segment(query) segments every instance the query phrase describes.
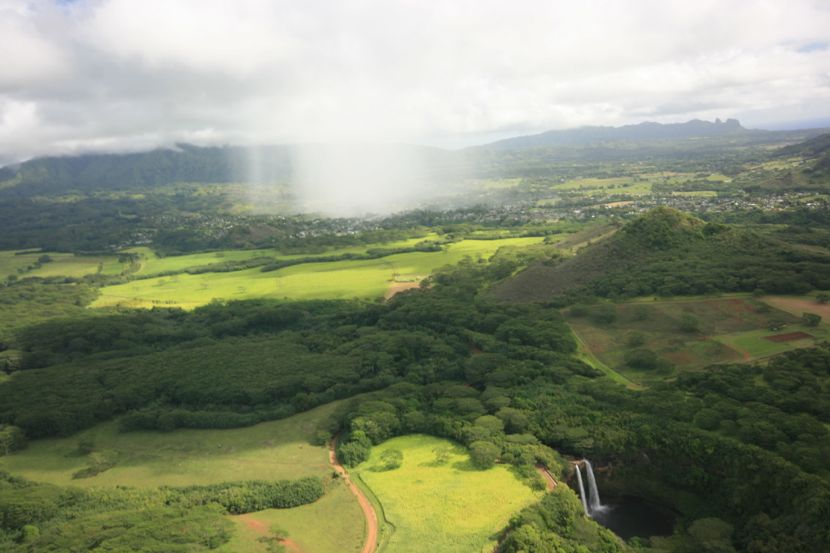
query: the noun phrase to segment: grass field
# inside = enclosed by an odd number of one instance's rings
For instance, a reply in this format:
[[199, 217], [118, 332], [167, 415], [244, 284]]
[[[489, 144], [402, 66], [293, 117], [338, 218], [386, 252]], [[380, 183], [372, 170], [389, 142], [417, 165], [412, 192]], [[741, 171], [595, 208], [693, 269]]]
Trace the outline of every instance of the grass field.
[[142, 276], [175, 271], [183, 271], [187, 268], [232, 261], [240, 261], [260, 257], [276, 257], [277, 251], [270, 249], [240, 250], [227, 250], [176, 256], [158, 257], [150, 248], [142, 247], [136, 247], [124, 251], [139, 255], [139, 268], [133, 275]]
[[223, 273], [184, 274], [138, 280], [103, 288], [99, 297], [91, 306], [96, 307], [119, 305], [138, 307], [150, 307], [154, 305], [173, 305], [190, 308], [208, 303], [214, 299], [246, 299], [263, 297], [297, 299], [318, 299], [381, 298], [393, 282], [416, 280], [425, 277], [439, 267], [457, 263], [466, 257], [487, 259], [501, 247], [530, 245], [542, 242], [542, 237], [490, 240], [466, 240], [450, 244], [441, 252], [411, 252], [374, 259], [301, 264], [272, 272], [262, 272], [259, 268]]
[[217, 549], [217, 553], [269, 553], [267, 545], [259, 540], [270, 533], [271, 527], [276, 527], [286, 532], [289, 538], [303, 553], [345, 553], [360, 552], [363, 543], [365, 522], [358, 503], [341, 480], [333, 480], [328, 485], [325, 496], [314, 503], [291, 509], [271, 509], [245, 515], [228, 517], [237, 525], [235, 535], [228, 543]]
[[398, 248], [411, 247], [424, 240], [436, 240], [440, 238], [437, 234], [431, 233], [425, 236], [390, 242], [330, 249], [320, 253], [310, 254], [285, 254], [272, 249], [232, 250], [225, 250], [174, 256], [160, 257], [148, 247], [138, 247], [124, 250], [130, 253], [138, 254], [140, 259], [140, 268], [134, 273], [137, 277], [172, 272], [183, 272], [188, 268], [226, 262], [241, 261], [261, 257], [270, 257], [275, 259], [286, 260], [308, 257], [338, 255], [349, 253], [363, 253], [370, 249], [379, 248]]
[[[615, 305], [616, 321], [604, 324], [592, 319], [591, 315], [576, 316], [566, 310], [566, 318], [578, 336], [588, 355], [632, 381], [642, 384], [672, 376], [679, 370], [695, 370], [715, 363], [747, 361], [772, 355], [800, 347], [806, 347], [830, 336], [826, 327], [807, 328], [800, 324], [800, 317], [777, 308], [780, 298], [774, 297], [765, 298], [761, 301], [746, 297], [694, 299], [628, 302]], [[672, 365], [675, 369], [642, 370], [627, 366], [624, 361], [624, 353], [636, 347], [647, 348], [657, 353], [660, 358]], [[810, 334], [812, 338], [779, 342], [771, 341], [766, 337], [800, 331]], [[690, 317], [697, 321], [697, 330], [684, 330], [681, 321]], [[784, 326], [778, 331], [768, 330], [774, 320]], [[800, 306], [795, 306], [791, 311], [799, 311]]]
[[44, 253], [24, 253], [17, 256], [16, 251], [0, 251], [0, 280], [12, 275], [24, 276], [51, 277], [57, 276], [76, 277], [99, 273], [103, 274], [114, 275], [121, 273], [124, 268], [123, 264], [119, 262], [116, 256], [78, 256], [67, 253], [46, 253], [52, 261], [42, 264], [38, 269], [33, 266]]
[[[430, 551], [439, 551], [443, 553], [474, 553], [492, 550], [495, 544], [494, 535], [508, 523], [510, 516], [542, 497], [539, 492], [534, 492], [515, 477], [505, 465], [483, 471], [472, 469], [466, 450], [446, 440], [422, 435], [412, 435], [393, 439], [373, 448], [370, 458], [355, 470], [381, 502], [387, 517], [396, 528], [381, 553], [402, 553]], [[384, 452], [393, 449], [401, 451], [403, 455], [401, 467], [390, 471], [378, 472], [372, 470]], [[449, 460], [440, 464], [436, 462], [436, 449], [450, 449]]]
[[[68, 438], [37, 440], [20, 452], [0, 458], [0, 469], [36, 481], [75, 486], [108, 486], [123, 485], [143, 488], [170, 485], [206, 484], [232, 480], [259, 479], [277, 480], [330, 474], [326, 447], [310, 446], [309, 441], [319, 420], [327, 416], [337, 404], [332, 403], [286, 419], [263, 423], [246, 428], [222, 430], [178, 430], [168, 433], [146, 432], [118, 433], [115, 422], [102, 424]], [[96, 462], [115, 464], [111, 468], [91, 478], [73, 479], [72, 475]], [[94, 452], [85, 456], [77, 453], [80, 440], [91, 440]]]

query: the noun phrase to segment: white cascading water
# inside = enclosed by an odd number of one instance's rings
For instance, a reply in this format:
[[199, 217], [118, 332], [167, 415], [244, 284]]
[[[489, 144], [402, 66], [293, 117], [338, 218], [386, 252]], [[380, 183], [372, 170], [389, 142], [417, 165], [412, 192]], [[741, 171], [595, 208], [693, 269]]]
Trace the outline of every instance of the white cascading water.
[[[587, 459], [583, 461], [585, 462], [587, 476], [589, 487], [589, 510], [590, 514], [601, 512], [604, 508], [601, 502], [594, 474], [591, 463]], [[583, 497], [583, 503], [584, 501], [584, 495]]]
[[583, 505], [584, 511], [587, 516], [590, 516], [586, 496], [585, 490], [583, 482], [579, 465], [575, 465], [578, 484], [579, 485], [580, 497]]

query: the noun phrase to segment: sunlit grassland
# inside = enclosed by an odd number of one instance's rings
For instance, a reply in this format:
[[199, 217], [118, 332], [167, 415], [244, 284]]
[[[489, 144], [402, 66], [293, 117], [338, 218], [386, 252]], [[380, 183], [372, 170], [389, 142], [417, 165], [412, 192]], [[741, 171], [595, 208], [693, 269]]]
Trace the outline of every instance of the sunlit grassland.
[[[387, 518], [396, 527], [382, 553], [396, 553], [421, 552], [427, 550], [445, 553], [471, 553], [492, 550], [495, 544], [495, 534], [507, 524], [511, 516], [541, 498], [540, 492], [535, 492], [516, 478], [507, 466], [500, 465], [484, 471], [473, 468], [466, 450], [446, 440], [424, 435], [412, 435], [392, 439], [373, 448], [370, 458], [356, 469], [362, 479], [382, 504]], [[377, 465], [383, 452], [393, 449], [401, 451], [403, 456], [401, 467], [393, 470], [380, 472], [372, 470]], [[440, 463], [435, 452], [441, 449], [450, 451], [446, 462]]]
[[246, 250], [226, 250], [160, 257], [148, 247], [136, 247], [124, 251], [139, 255], [139, 263], [140, 267], [134, 274], [138, 276], [152, 275], [162, 273], [181, 272], [189, 268], [221, 263], [241, 261], [262, 257], [270, 257], [275, 259], [286, 260], [308, 257], [340, 255], [348, 253], [364, 253], [368, 250], [376, 248], [398, 248], [411, 247], [424, 240], [436, 240], [440, 237], [433, 232], [424, 236], [396, 241], [329, 249], [320, 253], [308, 254], [285, 254], [273, 249], [265, 248]]
[[382, 296], [392, 282], [424, 277], [440, 267], [457, 263], [466, 257], [474, 259], [487, 259], [503, 246], [522, 246], [541, 243], [541, 236], [492, 240], [466, 240], [447, 245], [441, 252], [410, 252], [374, 259], [299, 264], [271, 272], [263, 272], [258, 268], [224, 273], [182, 274], [165, 277], [142, 279], [103, 288], [93, 307], [120, 305], [147, 307], [155, 305], [173, 305], [190, 308], [208, 303], [214, 299], [248, 299], [252, 298], [321, 299], [377, 298]]
[[313, 503], [290, 509], [271, 509], [239, 516], [228, 517], [236, 524], [234, 535], [229, 542], [216, 550], [219, 553], [270, 553], [267, 544], [258, 540], [271, 532], [271, 528], [276, 527], [286, 532], [289, 539], [296, 543], [303, 552], [314, 553], [343, 553], [360, 552], [365, 534], [365, 523], [362, 512], [355, 498], [340, 479], [335, 479], [328, 483], [325, 496]]
[[[37, 440], [31, 443], [25, 450], [0, 458], [0, 470], [36, 481], [65, 485], [93, 487], [122, 485], [144, 488], [166, 485], [193, 485], [252, 479], [274, 480], [326, 475], [330, 473], [326, 448], [309, 444], [319, 420], [329, 415], [336, 405], [332, 403], [285, 419], [262, 423], [246, 428], [219, 430], [178, 430], [166, 433], [156, 432], [119, 433], [116, 422], [105, 423], [66, 438]], [[97, 463], [109, 463], [112, 467], [90, 478], [73, 479], [73, 474]], [[84, 440], [92, 445], [92, 453], [81, 455], [78, 445]]]
[[66, 276], [71, 277], [80, 277], [91, 274], [117, 275], [123, 271], [125, 266], [114, 256], [76, 256], [70, 255], [55, 257], [56, 254], [49, 254], [53, 261], [44, 264], [38, 269], [31, 271], [28, 275], [40, 277]]
[[[124, 266], [116, 256], [84, 256], [64, 253], [35, 252], [18, 254], [14, 251], [0, 251], [0, 278], [5, 278], [12, 275], [23, 277], [33, 276], [46, 278], [59, 276], [72, 277], [81, 277], [86, 275], [98, 273], [112, 275], [118, 274], [123, 270]], [[42, 255], [48, 255], [51, 260], [42, 264], [38, 269], [35, 265]]]
[[139, 269], [133, 274], [139, 276], [176, 271], [183, 271], [188, 268], [218, 263], [237, 261], [269, 256], [276, 257], [276, 251], [269, 249], [239, 250], [227, 250], [212, 252], [208, 252], [176, 256], [159, 257], [148, 247], [136, 247], [125, 251], [139, 255]]

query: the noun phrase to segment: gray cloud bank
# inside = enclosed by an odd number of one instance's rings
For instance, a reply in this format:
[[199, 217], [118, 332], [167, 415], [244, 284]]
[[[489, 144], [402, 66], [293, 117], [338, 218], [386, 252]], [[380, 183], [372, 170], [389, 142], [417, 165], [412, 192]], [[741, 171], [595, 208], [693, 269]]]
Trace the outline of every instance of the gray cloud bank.
[[396, 141], [460, 146], [491, 137], [590, 124], [621, 124], [649, 120], [669, 122], [693, 118], [738, 117], [750, 125], [826, 116], [830, 108], [830, 3], [823, 0], [749, 0], [527, 1], [453, 0], [445, 2], [417, 2], [410, 0], [309, 1], [257, 0], [79, 0], [73, 2], [0, 0], [0, 165], [40, 155], [98, 151], [131, 151], [183, 142], [202, 144], [344, 141]]

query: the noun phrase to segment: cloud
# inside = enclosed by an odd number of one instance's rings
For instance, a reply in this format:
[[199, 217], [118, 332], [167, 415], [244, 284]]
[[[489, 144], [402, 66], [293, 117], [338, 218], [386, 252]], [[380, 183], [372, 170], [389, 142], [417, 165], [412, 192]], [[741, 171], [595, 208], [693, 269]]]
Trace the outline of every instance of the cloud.
[[664, 0], [563, 2], [546, 0], [454, 0], [439, 3], [408, 0], [359, 0], [354, 2], [267, 0], [78, 0], [70, 3], [41, 0], [0, 0], [0, 164], [39, 155], [98, 150], [127, 151], [184, 141], [203, 143], [246, 143], [343, 140], [387, 140], [441, 144], [471, 142], [495, 135], [592, 124], [624, 124], [648, 118], [666, 121], [739, 116], [749, 125], [795, 118], [826, 116], [830, 99], [830, 4], [819, 0], [764, 1]]

